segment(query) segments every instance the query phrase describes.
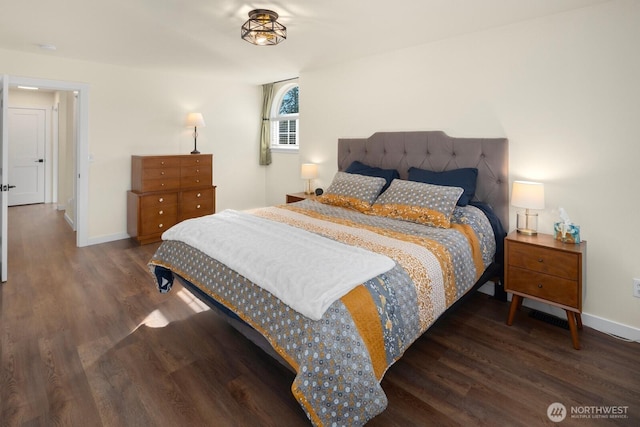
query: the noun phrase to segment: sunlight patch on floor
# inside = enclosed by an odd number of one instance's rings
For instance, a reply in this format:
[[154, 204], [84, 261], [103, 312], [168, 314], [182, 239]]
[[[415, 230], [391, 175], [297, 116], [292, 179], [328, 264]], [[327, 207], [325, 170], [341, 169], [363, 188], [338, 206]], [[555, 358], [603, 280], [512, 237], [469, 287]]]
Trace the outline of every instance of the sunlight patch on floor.
[[182, 300], [196, 313], [202, 312], [210, 309], [207, 304], [206, 304], [197, 298], [192, 294], [184, 289], [179, 290], [176, 295]]
[[161, 328], [167, 326], [170, 322], [162, 313], [159, 309], [156, 309], [147, 316], [141, 323], [138, 327], [142, 325], [152, 328]]

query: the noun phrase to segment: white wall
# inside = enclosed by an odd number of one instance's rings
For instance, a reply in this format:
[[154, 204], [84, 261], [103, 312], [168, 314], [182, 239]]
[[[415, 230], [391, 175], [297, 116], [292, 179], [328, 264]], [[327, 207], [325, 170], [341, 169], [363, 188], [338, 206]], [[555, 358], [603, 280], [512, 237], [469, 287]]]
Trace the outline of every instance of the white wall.
[[89, 187], [90, 191], [88, 219], [90, 241], [108, 240], [126, 236], [126, 192], [130, 187], [130, 156], [134, 154], [188, 154], [193, 148], [192, 131], [183, 126], [187, 111], [203, 112], [207, 127], [199, 129], [198, 148], [202, 153], [214, 153], [214, 182], [217, 186], [217, 209], [233, 208], [242, 209], [265, 205], [264, 169], [258, 166], [258, 135], [260, 123], [261, 87], [217, 78], [213, 76], [168, 74], [161, 71], [142, 70], [57, 58], [53, 55], [36, 55], [0, 50], [0, 74], [87, 83], [89, 87], [89, 151], [94, 158], [90, 166]]
[[[547, 209], [541, 214], [540, 231], [551, 233], [558, 207], [563, 206], [582, 230], [582, 236], [588, 243], [586, 297], [583, 310], [589, 315], [640, 329], [640, 299], [632, 297], [631, 278], [640, 276], [640, 236], [637, 219], [640, 208], [640, 181], [637, 176], [640, 153], [640, 85], [637, 80], [640, 75], [640, 2], [620, 0], [544, 18], [301, 73], [300, 81], [301, 141], [300, 162], [320, 162], [320, 178], [316, 185], [327, 186], [336, 170], [336, 142], [339, 137], [365, 137], [377, 131], [422, 130], [443, 130], [454, 136], [508, 137], [510, 141], [510, 178], [539, 180], [545, 183]], [[293, 170], [282, 170], [282, 176], [295, 176]], [[278, 182], [281, 194], [290, 189]], [[515, 211], [511, 211], [511, 230], [515, 221]]]

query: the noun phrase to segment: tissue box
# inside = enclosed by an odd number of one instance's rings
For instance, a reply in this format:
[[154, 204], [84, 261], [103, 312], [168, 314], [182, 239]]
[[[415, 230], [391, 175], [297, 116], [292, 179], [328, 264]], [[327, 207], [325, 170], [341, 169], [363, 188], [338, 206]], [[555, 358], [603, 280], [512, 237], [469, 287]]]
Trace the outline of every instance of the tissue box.
[[580, 227], [572, 224], [568, 226], [560, 222], [556, 222], [554, 225], [554, 238], [559, 241], [567, 243], [573, 243], [578, 244], [581, 242], [580, 237]]

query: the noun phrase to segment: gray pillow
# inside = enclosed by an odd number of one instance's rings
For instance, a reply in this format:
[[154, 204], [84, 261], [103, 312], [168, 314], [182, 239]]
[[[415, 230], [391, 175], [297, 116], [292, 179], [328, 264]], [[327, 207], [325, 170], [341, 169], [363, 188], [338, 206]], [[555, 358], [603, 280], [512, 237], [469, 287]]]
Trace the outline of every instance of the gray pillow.
[[373, 203], [376, 199], [386, 182], [384, 178], [361, 175], [342, 172], [337, 172], [331, 184], [327, 189], [322, 196], [316, 199], [323, 203], [357, 210], [363, 212], [368, 211]]
[[403, 180], [395, 179], [387, 190], [377, 199], [370, 212], [375, 215], [395, 218], [441, 228], [450, 228], [450, 219], [457, 202], [464, 190], [458, 187], [442, 186]]

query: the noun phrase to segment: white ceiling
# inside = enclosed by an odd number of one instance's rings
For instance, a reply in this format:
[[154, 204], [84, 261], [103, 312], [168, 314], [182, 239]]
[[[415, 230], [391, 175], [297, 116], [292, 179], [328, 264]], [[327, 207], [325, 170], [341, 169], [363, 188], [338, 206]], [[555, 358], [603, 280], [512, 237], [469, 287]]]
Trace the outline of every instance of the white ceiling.
[[[252, 83], [262, 83], [298, 76], [300, 72], [328, 64], [457, 36], [601, 3], [608, 0], [277, 0], [271, 2], [258, 2], [231, 0], [0, 0], [0, 47], [5, 49], [133, 67], [148, 67], [233, 76]], [[254, 46], [240, 39], [240, 28], [249, 11], [258, 8], [268, 8], [280, 14], [279, 22], [288, 27], [288, 39], [278, 46]], [[48, 51], [38, 48], [38, 44], [54, 44], [58, 50]]]

